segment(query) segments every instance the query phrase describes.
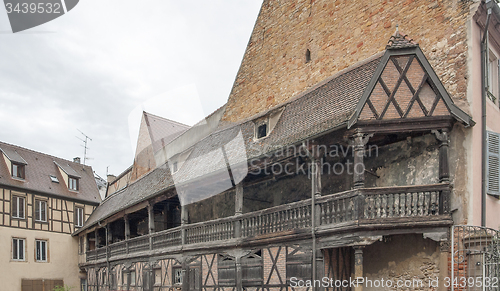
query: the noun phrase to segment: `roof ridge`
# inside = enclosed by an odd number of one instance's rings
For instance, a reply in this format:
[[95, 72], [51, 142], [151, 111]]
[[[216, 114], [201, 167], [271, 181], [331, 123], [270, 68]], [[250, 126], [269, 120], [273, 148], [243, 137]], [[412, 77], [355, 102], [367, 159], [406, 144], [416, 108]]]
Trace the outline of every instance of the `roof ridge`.
[[163, 120], [164, 121], [173, 122], [171, 123], [176, 123], [178, 125], [183, 126], [187, 128], [191, 128], [192, 127], [188, 125], [174, 120], [157, 115], [144, 111], [143, 110], [143, 114], [148, 116], [152, 116]]
[[387, 45], [386, 44], [386, 49], [395, 49], [406, 48], [415, 47], [419, 46], [413, 39], [408, 37], [408, 34], [403, 33], [399, 31], [399, 27], [400, 26], [396, 25], [396, 30], [395, 32], [390, 38]]
[[92, 168], [92, 166], [83, 164], [81, 163], [77, 163], [73, 161], [58, 157], [54, 156], [50, 154], [42, 153], [42, 152], [30, 149], [20, 146], [12, 144], [6, 142], [0, 141], [0, 148], [2, 144], [9, 146], [14, 147], [18, 149], [25, 150], [34, 153], [39, 154], [56, 159], [72, 163], [73, 164], [79, 165], [87, 167]]

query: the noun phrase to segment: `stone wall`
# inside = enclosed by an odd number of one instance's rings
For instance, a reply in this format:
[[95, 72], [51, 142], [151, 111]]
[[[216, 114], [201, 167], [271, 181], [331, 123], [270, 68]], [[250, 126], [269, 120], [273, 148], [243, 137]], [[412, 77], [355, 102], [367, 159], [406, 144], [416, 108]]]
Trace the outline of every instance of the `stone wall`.
[[[365, 277], [374, 282], [371, 286], [365, 284], [363, 290], [438, 290], [438, 288], [430, 285], [430, 281], [438, 279], [437, 282], [443, 285], [444, 281], [439, 282], [440, 274], [440, 253], [439, 244], [429, 239], [425, 239], [419, 234], [413, 234], [411, 235], [399, 235], [384, 237], [384, 241], [377, 242], [372, 245], [368, 246], [364, 249], [364, 273]], [[380, 280], [391, 281], [394, 286], [391, 288], [387, 287], [383, 288], [382, 287], [376, 288], [375, 282]], [[403, 283], [410, 284], [410, 287], [396, 288], [398, 282]], [[419, 285], [422, 281], [422, 287]]]
[[[320, 0], [301, 0], [297, 1], [265, 0], [252, 34], [240, 68], [231, 92], [223, 118], [223, 122], [233, 122], [244, 119], [282, 103], [337, 72], [357, 62], [365, 59], [385, 49], [387, 42], [396, 29], [396, 25], [418, 43], [439, 77], [454, 100], [465, 111], [469, 110], [466, 100], [467, 70], [467, 38], [466, 23], [472, 1], [466, 0], [407, 0], [403, 1], [389, 0], [372, 1]], [[306, 62], [306, 50], [310, 51], [311, 60]]]

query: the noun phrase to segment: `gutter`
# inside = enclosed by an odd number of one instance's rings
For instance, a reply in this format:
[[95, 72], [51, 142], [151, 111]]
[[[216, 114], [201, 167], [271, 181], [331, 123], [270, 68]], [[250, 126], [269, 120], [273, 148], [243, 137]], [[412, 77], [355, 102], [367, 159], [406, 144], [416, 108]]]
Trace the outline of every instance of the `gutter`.
[[486, 227], [486, 206], [487, 188], [486, 169], [487, 149], [486, 136], [487, 138], [486, 125], [486, 102], [488, 85], [486, 79], [488, 76], [487, 66], [489, 57], [488, 44], [488, 30], [492, 12], [494, 12], [496, 17], [500, 20], [500, 9], [496, 3], [496, 1], [490, 0], [485, 1], [487, 12], [487, 16], [481, 44], [481, 84], [482, 88], [481, 101], [481, 110], [482, 114], [481, 121], [481, 125], [482, 133], [481, 131], [482, 154], [482, 173], [481, 171], [482, 180], [481, 189], [482, 187], [481, 204], [481, 226]]

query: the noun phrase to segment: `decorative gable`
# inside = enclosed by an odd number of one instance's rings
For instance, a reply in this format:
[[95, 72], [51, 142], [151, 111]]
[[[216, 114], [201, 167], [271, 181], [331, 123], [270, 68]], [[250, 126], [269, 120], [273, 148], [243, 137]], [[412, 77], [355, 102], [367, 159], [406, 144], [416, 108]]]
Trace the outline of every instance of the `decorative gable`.
[[418, 46], [411, 40], [397, 32], [391, 38], [379, 65], [362, 96], [354, 114], [349, 121], [348, 128], [358, 121], [406, 119], [407, 118], [422, 118], [434, 116], [453, 116], [467, 125], [474, 123], [469, 116], [455, 105], [427, 60]]

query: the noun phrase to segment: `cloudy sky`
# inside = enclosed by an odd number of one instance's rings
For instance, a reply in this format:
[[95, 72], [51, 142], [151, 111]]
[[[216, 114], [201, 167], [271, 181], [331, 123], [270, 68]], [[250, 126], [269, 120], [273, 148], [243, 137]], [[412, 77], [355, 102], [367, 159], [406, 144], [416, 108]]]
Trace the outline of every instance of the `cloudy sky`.
[[142, 1], [120, 0], [81, 0], [79, 4], [67, 14], [52, 21], [24, 32], [12, 34], [4, 6], [0, 7], [0, 140], [6, 142], [67, 159], [83, 155], [83, 136], [79, 130], [91, 137], [87, 163], [93, 166], [95, 172], [104, 177], [109, 165], [109, 173], [117, 175], [132, 164], [135, 147], [135, 136], [140, 120], [140, 112], [144, 110], [191, 125], [226, 102], [263, 0], [152, 0]]

